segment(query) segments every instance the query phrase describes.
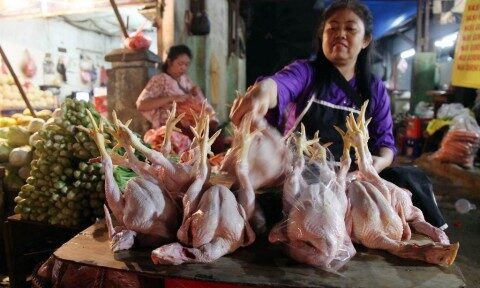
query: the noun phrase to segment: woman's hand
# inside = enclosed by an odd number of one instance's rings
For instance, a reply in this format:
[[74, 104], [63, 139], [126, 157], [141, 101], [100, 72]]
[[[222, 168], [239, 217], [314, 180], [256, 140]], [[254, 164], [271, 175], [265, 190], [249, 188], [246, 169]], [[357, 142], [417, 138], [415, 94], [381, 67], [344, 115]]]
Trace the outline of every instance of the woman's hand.
[[382, 147], [379, 152], [379, 156], [372, 156], [373, 163], [372, 163], [375, 170], [379, 173], [393, 162], [393, 159], [394, 155], [392, 150], [388, 148], [384, 147]]
[[253, 119], [263, 118], [269, 109], [275, 107], [277, 104], [277, 86], [275, 81], [270, 79], [266, 79], [256, 83], [247, 90], [245, 96], [236, 98], [233, 103], [230, 113], [230, 117], [234, 125], [238, 126], [246, 113], [251, 112], [253, 113]]

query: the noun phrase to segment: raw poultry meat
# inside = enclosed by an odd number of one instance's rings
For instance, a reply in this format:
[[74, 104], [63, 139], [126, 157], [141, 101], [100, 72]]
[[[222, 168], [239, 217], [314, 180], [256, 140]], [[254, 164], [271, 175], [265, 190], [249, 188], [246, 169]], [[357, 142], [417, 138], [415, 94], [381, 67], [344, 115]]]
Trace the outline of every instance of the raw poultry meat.
[[[275, 128], [269, 126], [265, 119], [254, 119], [256, 128], [258, 132], [254, 134], [248, 153], [248, 163], [249, 177], [252, 186], [255, 190], [260, 188], [277, 186], [282, 183], [288, 162], [288, 151], [280, 134]], [[235, 133], [231, 148], [227, 153], [221, 166], [221, 170], [231, 175], [236, 175], [236, 163], [238, 159], [239, 151], [242, 146], [242, 136], [240, 131]]]
[[[257, 189], [278, 186], [282, 184], [285, 174], [285, 169], [288, 165], [290, 157], [290, 152], [286, 147], [284, 139], [276, 129], [268, 125], [264, 118], [244, 121], [243, 127], [236, 127], [231, 149], [228, 150], [221, 165], [220, 170], [236, 178], [237, 182], [231, 187], [236, 187], [241, 186], [235, 192], [239, 202], [244, 208], [247, 214], [247, 218], [257, 233], [262, 233], [266, 230], [265, 225], [265, 218], [261, 209], [255, 200], [254, 193]], [[241, 161], [242, 165], [237, 165], [241, 154], [240, 151], [244, 145], [246, 134], [249, 134], [249, 150], [244, 152], [245, 161]], [[256, 132], [250, 134], [251, 126], [255, 126]], [[245, 120], [250, 116], [244, 116]]]
[[236, 128], [235, 133], [234, 147], [230, 153], [235, 153], [235, 175], [239, 185], [239, 189], [235, 191], [238, 202], [244, 208], [247, 218], [257, 233], [261, 233], [265, 231], [265, 220], [262, 212], [260, 206], [256, 203], [255, 194], [254, 182], [251, 177], [256, 177], [253, 175], [259, 175], [252, 172], [252, 169], [265, 169], [266, 165], [262, 167], [250, 165], [251, 158], [250, 155], [252, 142], [258, 144], [258, 141], [262, 141], [262, 138], [258, 138], [256, 135], [263, 132], [256, 130], [250, 133], [252, 126], [252, 113], [247, 113], [243, 118], [238, 128]]
[[203, 188], [209, 173], [207, 159], [208, 151], [218, 133], [208, 140], [208, 127], [209, 117], [206, 115], [202, 133], [194, 132], [195, 136], [199, 143], [200, 148], [200, 158], [196, 178], [184, 196], [184, 218], [181, 226], [177, 233], [180, 243], [174, 243], [163, 246], [152, 251], [152, 261], [156, 264], [171, 264], [178, 265], [184, 263], [206, 263], [211, 262], [226, 254], [233, 252], [240, 247], [251, 244], [255, 240], [255, 235], [249, 225], [243, 208], [236, 200], [232, 192], [223, 185], [215, 185]]
[[[101, 120], [99, 128], [90, 112], [89, 115], [94, 128], [90, 130], [86, 129], [98, 146], [102, 160], [102, 164], [105, 175], [105, 193], [108, 204], [120, 225], [114, 228], [109, 213], [105, 206], [107, 225], [111, 242], [111, 247], [113, 251], [128, 249], [132, 247], [136, 238], [138, 243], [142, 246], [157, 245], [174, 240], [177, 227], [178, 212], [172, 199], [162, 191], [161, 186], [156, 177], [148, 172], [149, 165], [137, 159], [129, 145], [124, 145], [126, 136], [124, 132], [127, 127], [115, 119], [117, 130], [112, 134], [126, 150], [126, 154], [123, 160], [118, 160], [136, 172], [138, 176], [129, 180], [122, 194], [113, 176], [113, 165], [112, 158], [106, 150], [103, 132], [103, 124]], [[118, 159], [122, 157], [114, 156]]]
[[[175, 105], [167, 119], [166, 135], [162, 149], [163, 153], [152, 149], [142, 144], [138, 137], [125, 125], [120, 123], [117, 130], [122, 131], [123, 142], [125, 146], [131, 146], [137, 151], [143, 154], [151, 163], [147, 169], [149, 174], [156, 178], [161, 185], [163, 190], [170, 195], [180, 209], [183, 197], [185, 193], [195, 179], [196, 175], [196, 165], [199, 160], [199, 154], [196, 140], [194, 138], [189, 151], [185, 152], [181, 158], [185, 161], [177, 162], [172, 161], [163, 155], [168, 155], [171, 151], [170, 138], [171, 132], [175, 131], [174, 125], [182, 119], [183, 115], [175, 116]], [[195, 118], [196, 126], [192, 129], [197, 131], [201, 128], [198, 122], [201, 115]]]
[[[458, 243], [450, 245], [448, 238], [443, 231], [425, 222], [422, 212], [412, 204], [410, 193], [383, 179], [379, 176], [372, 164], [372, 157], [367, 147], [368, 135], [367, 127], [369, 120], [365, 122], [365, 111], [368, 103], [365, 103], [362, 107], [357, 123], [351, 113], [347, 118], [347, 131], [343, 132], [339, 129], [345, 142], [350, 142], [355, 149], [359, 168], [357, 179], [350, 184], [347, 189], [347, 196], [350, 202], [351, 209], [347, 212], [347, 227], [353, 241], [370, 248], [385, 250], [400, 257], [420, 260], [435, 264], [449, 265], [453, 263], [459, 247]], [[409, 224], [419, 232], [430, 237], [435, 243], [420, 246], [406, 242], [411, 236]]]
[[183, 118], [185, 114], [183, 113], [176, 117], [176, 102], [173, 102], [172, 109], [167, 112], [169, 116], [167, 120], [165, 125], [157, 129], [151, 129], [146, 132], [144, 136], [144, 141], [147, 143], [155, 150], [162, 152], [162, 154], [168, 156], [173, 152], [177, 155], [181, 155], [183, 152], [188, 151], [191, 145], [191, 142], [188, 136], [182, 134], [180, 129], [174, 126]]
[[[307, 141], [303, 124], [300, 133], [294, 133], [292, 139], [296, 150], [292, 167], [287, 175], [283, 189], [283, 210], [285, 219], [274, 227], [269, 234], [269, 241], [273, 243], [278, 242], [282, 243], [287, 254], [298, 262], [320, 267], [327, 270], [337, 270], [346, 263], [356, 252], [345, 226], [345, 215], [348, 203], [345, 194], [346, 175], [350, 166], [350, 158], [347, 152], [342, 159], [341, 166], [337, 173], [328, 164], [325, 147], [319, 144], [318, 132], [313, 140]], [[309, 179], [305, 179], [305, 171], [314, 166], [313, 172], [308, 173]], [[305, 165], [304, 151], [309, 157], [309, 164]]]

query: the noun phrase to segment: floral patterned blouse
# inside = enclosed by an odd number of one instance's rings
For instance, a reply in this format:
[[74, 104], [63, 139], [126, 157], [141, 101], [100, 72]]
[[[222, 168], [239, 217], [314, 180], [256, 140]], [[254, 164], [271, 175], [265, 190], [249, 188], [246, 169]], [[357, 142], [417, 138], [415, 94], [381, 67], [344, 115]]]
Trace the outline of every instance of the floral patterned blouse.
[[[138, 98], [137, 103], [144, 99], [169, 96], [174, 95], [188, 94], [194, 85], [191, 79], [185, 74], [181, 76], [178, 82], [166, 73], [162, 73], [153, 77], [152, 77]], [[210, 116], [211, 121], [219, 122], [212, 107], [205, 98], [201, 92], [199, 95], [191, 96], [185, 101], [177, 103], [177, 115], [184, 113], [186, 114], [180, 122], [180, 128], [187, 128], [194, 125], [194, 119], [191, 110], [198, 114], [201, 110], [202, 106], [205, 100], [206, 111]], [[152, 128], [159, 128], [166, 123], [168, 116], [167, 111], [171, 110], [173, 102], [153, 110], [140, 110], [143, 116], [152, 124]]]

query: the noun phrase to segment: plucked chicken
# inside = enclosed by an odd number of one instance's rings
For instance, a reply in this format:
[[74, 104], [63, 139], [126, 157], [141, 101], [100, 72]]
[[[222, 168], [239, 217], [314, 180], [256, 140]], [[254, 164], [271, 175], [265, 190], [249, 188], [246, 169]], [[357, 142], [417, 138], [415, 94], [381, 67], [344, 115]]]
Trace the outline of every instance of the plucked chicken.
[[138, 176], [129, 180], [122, 194], [114, 178], [113, 171], [114, 167], [111, 157], [105, 147], [105, 140], [103, 134], [103, 122], [98, 126], [90, 112], [89, 115], [94, 128], [90, 130], [86, 129], [99, 148], [105, 179], [105, 193], [108, 204], [120, 226], [113, 227], [109, 212], [105, 209], [107, 223], [111, 240], [111, 247], [113, 251], [129, 249], [134, 245], [135, 239], [142, 246], [148, 246], [157, 245], [171, 241], [175, 238], [175, 232], [178, 226], [178, 212], [172, 199], [162, 191], [161, 186], [155, 175], [150, 174], [148, 164], [142, 162], [135, 156], [131, 147], [125, 144], [125, 135], [124, 130], [128, 128], [115, 119], [117, 128], [113, 135], [126, 150], [125, 159], [119, 161], [136, 172]]
[[[257, 132], [253, 134], [248, 152], [247, 159], [250, 182], [254, 190], [261, 188], [277, 186], [282, 183], [285, 173], [285, 168], [289, 163], [288, 156], [289, 152], [278, 130], [268, 125], [265, 119], [252, 119], [254, 126], [256, 126]], [[221, 170], [231, 175], [236, 175], [237, 171], [237, 163], [239, 155], [239, 150], [242, 149], [244, 138], [242, 129], [237, 129], [232, 142], [232, 147], [226, 154], [221, 166]]]
[[[195, 179], [197, 163], [199, 160], [199, 154], [197, 142], [194, 138], [190, 149], [186, 154], [187, 156], [181, 157], [185, 161], [177, 162], [172, 161], [165, 156], [170, 154], [171, 150], [170, 138], [171, 132], [175, 131], [175, 125], [182, 119], [183, 115], [175, 116], [175, 105], [174, 105], [166, 123], [166, 133], [162, 149], [163, 153], [152, 149], [144, 145], [136, 135], [126, 126], [120, 123], [117, 129], [122, 132], [122, 140], [125, 146], [131, 146], [137, 151], [143, 154], [147, 158], [150, 163], [148, 170], [150, 174], [156, 177], [162, 188], [173, 199], [180, 210], [182, 210], [182, 200], [185, 193]], [[196, 126], [192, 129], [197, 131], [201, 129], [198, 119], [203, 116], [201, 115], [196, 119]]]
[[[269, 235], [269, 241], [273, 243], [279, 242], [283, 244], [287, 254], [298, 262], [320, 267], [327, 270], [337, 270], [346, 263], [356, 252], [345, 226], [345, 214], [347, 210], [347, 200], [345, 194], [345, 180], [350, 164], [348, 153], [342, 159], [341, 166], [337, 174], [328, 163], [326, 156], [326, 149], [318, 143], [317, 133], [313, 140], [307, 141], [304, 128], [302, 124], [301, 133], [297, 133], [292, 136], [296, 152], [289, 172], [286, 177], [283, 189], [283, 209], [285, 220], [277, 224], [271, 231]], [[307, 166], [314, 167], [314, 172], [310, 172], [308, 182], [304, 177]], [[305, 165], [304, 151], [309, 157], [309, 164]]]
[[248, 222], [243, 208], [236, 200], [232, 192], [223, 185], [215, 185], [208, 187], [203, 187], [208, 177], [208, 169], [207, 156], [211, 144], [215, 139], [215, 135], [208, 139], [208, 124], [209, 120], [207, 116], [203, 125], [203, 132], [193, 130], [200, 148], [200, 159], [195, 180], [189, 188], [184, 197], [184, 219], [180, 228], [177, 233], [180, 243], [168, 244], [154, 250], [151, 255], [154, 264], [169, 264], [178, 265], [184, 263], [209, 263], [224, 255], [232, 252], [240, 247], [251, 244], [255, 240], [255, 235]]
[[[368, 103], [365, 103], [362, 107], [357, 123], [352, 113], [347, 118], [347, 132], [340, 131], [345, 141], [350, 143], [355, 148], [359, 169], [356, 180], [347, 187], [347, 196], [350, 202], [350, 209], [347, 213], [347, 227], [353, 241], [370, 248], [385, 250], [400, 257], [420, 260], [434, 264], [449, 265], [453, 263], [459, 247], [458, 243], [450, 245], [448, 238], [442, 230], [431, 225], [425, 221], [422, 212], [412, 204], [410, 192], [380, 178], [372, 164], [372, 157], [367, 147], [368, 135], [367, 127], [369, 120], [365, 122], [365, 112]], [[411, 236], [410, 224], [418, 232], [429, 236], [435, 243], [420, 246], [406, 242]]]

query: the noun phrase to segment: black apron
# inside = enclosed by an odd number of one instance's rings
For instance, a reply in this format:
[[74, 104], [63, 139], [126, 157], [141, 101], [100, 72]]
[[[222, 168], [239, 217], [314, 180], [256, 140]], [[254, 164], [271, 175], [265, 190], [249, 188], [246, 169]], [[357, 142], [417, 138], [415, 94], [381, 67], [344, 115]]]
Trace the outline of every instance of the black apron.
[[351, 112], [356, 116], [358, 116], [360, 112], [358, 108], [362, 105], [365, 99], [362, 98], [341, 74], [333, 65], [330, 67], [332, 81], [346, 94], [348, 99], [352, 101], [357, 107], [353, 108], [327, 103], [321, 94], [319, 98], [314, 92], [310, 101], [313, 101], [307, 111], [301, 120], [305, 127], [307, 138], [311, 139], [318, 130], [321, 143], [333, 143], [329, 147], [329, 149], [338, 163], [343, 152], [343, 140], [340, 134], [334, 129], [334, 125], [346, 132], [346, 118]]
[[346, 132], [346, 118], [351, 112], [358, 117], [359, 111], [355, 109], [334, 105], [322, 100], [314, 99], [310, 107], [301, 121], [305, 128], [307, 138], [311, 139], [318, 130], [321, 143], [333, 143], [328, 148], [333, 155], [336, 161], [339, 162], [343, 152], [343, 140], [340, 134], [334, 129], [334, 125]]

